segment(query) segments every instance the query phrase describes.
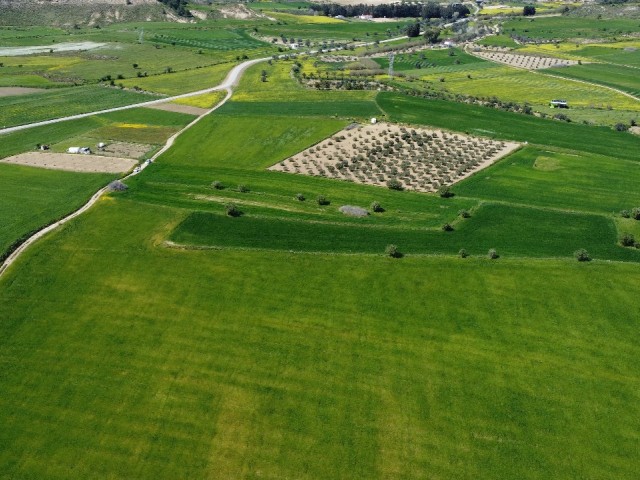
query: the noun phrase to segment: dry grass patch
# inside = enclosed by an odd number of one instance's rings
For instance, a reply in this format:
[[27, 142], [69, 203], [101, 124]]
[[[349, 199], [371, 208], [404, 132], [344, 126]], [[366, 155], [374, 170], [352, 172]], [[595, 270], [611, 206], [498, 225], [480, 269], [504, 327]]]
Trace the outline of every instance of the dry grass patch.
[[373, 125], [352, 125], [319, 143], [271, 167], [270, 170], [331, 178], [364, 184], [386, 186], [389, 181], [400, 182], [401, 188], [423, 192], [434, 192], [443, 186], [449, 186], [487, 166], [518, 148], [518, 143], [498, 141], [443, 131], [380, 123]]
[[0, 87], [0, 97], [12, 96], [23, 95], [42, 92], [46, 91], [46, 89], [35, 88], [21, 87]]
[[190, 114], [191, 115], [199, 116], [207, 113], [208, 109], [194, 106], [190, 105], [180, 104], [169, 102], [164, 103], [159, 103], [147, 106], [146, 108], [148, 108], [166, 111], [178, 113]]
[[578, 64], [578, 61], [550, 57], [530, 55], [525, 55], [509, 53], [503, 51], [485, 50], [477, 50], [472, 53], [483, 59], [507, 65], [512, 67], [528, 69], [529, 70], [543, 69], [555, 67], [569, 66]]
[[42, 168], [80, 172], [105, 173], [122, 173], [131, 170], [138, 162], [134, 160], [125, 158], [110, 157], [98, 155], [90, 155], [59, 153], [27, 152], [1, 160], [2, 162]]

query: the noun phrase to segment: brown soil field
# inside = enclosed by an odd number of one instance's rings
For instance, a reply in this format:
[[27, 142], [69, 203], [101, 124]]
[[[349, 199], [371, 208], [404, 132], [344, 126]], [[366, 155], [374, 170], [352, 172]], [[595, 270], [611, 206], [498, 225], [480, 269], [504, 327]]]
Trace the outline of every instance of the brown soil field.
[[189, 114], [198, 116], [202, 115], [208, 111], [207, 109], [186, 105], [172, 103], [166, 102], [168, 103], [160, 103], [148, 106], [147, 108], [162, 110], [166, 111]]
[[154, 148], [154, 145], [119, 142], [115, 141], [113, 142], [107, 143], [103, 150], [98, 150], [101, 156], [135, 159], [140, 159], [145, 154]]
[[520, 144], [511, 142], [503, 142], [444, 131], [379, 123], [371, 125], [352, 125], [317, 144], [269, 168], [270, 170], [338, 179], [364, 184], [384, 186], [392, 179], [400, 181], [404, 189], [425, 192], [435, 192], [442, 186], [449, 186], [488, 166], [519, 148]]
[[0, 97], [13, 96], [22, 95], [41, 92], [46, 90], [44, 89], [35, 88], [17, 87], [0, 87]]
[[80, 172], [103, 173], [122, 173], [131, 170], [138, 162], [132, 159], [92, 155], [37, 152], [28, 152], [0, 160], [2, 162], [41, 168], [54, 169]]

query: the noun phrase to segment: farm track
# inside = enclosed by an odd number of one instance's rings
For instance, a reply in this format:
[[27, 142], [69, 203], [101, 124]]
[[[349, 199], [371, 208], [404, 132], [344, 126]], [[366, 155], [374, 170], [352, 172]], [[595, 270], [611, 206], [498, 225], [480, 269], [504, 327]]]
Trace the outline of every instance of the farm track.
[[[122, 180], [138, 175], [144, 169], [170, 148], [181, 134], [196, 124], [206, 116], [226, 103], [231, 97], [233, 89], [246, 69], [255, 64], [268, 60], [268, 57], [244, 62], [234, 67], [220, 85], [197, 92], [181, 95], [173, 98], [184, 98], [214, 91], [226, 90], [227, 94], [223, 100], [167, 139], [165, 145], [146, 162], [140, 165], [140, 169], [125, 176]], [[7, 257], [0, 267], [0, 278], [12, 263], [31, 245], [47, 234], [82, 214], [92, 207], [101, 197], [105, 193], [109, 190], [109, 186], [105, 186], [96, 192], [83, 206], [61, 219], [47, 226], [36, 232], [26, 240]], [[101, 111], [87, 114], [31, 124], [26, 127], [48, 124], [105, 113], [107, 111]], [[141, 106], [139, 104], [107, 110], [112, 111], [124, 110]], [[145, 102], [145, 105], [158, 102]], [[168, 101], [168, 98], [161, 101]]]

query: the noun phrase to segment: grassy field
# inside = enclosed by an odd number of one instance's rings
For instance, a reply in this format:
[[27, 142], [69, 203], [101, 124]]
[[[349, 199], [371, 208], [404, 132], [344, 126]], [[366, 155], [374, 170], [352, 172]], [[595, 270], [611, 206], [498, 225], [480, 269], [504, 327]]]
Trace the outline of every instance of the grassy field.
[[227, 93], [226, 91], [213, 91], [215, 92], [207, 93], [195, 96], [178, 99], [171, 103], [193, 106], [200, 108], [211, 108], [218, 104], [219, 102], [223, 100]]
[[[378, 92], [335, 92], [308, 90], [291, 80], [291, 61], [249, 68], [232, 100], [179, 137], [173, 147], [137, 176], [126, 180], [129, 190], [104, 196], [92, 209], [32, 246], [0, 279], [0, 476], [11, 478], [206, 478], [387, 479], [391, 478], [492, 479], [590, 478], [632, 480], [639, 470], [640, 384], [638, 328], [639, 249], [618, 246], [622, 231], [640, 236], [640, 221], [620, 218], [618, 210], [640, 207], [638, 157], [640, 138], [611, 129], [559, 122], [477, 106]], [[452, 198], [269, 171], [265, 168], [328, 137], [354, 120], [375, 116], [388, 120], [529, 143], [516, 153], [454, 186]], [[177, 129], [194, 117], [147, 109], [134, 109], [0, 137], [0, 157], [44, 143], [109, 134], [134, 141]], [[79, 174], [56, 191], [51, 172], [12, 167], [13, 178], [0, 171], [0, 196], [5, 180], [20, 220], [39, 207], [20, 203], [23, 194], [48, 206], [75, 198], [64, 190], [98, 178]], [[337, 208], [346, 204], [367, 207], [377, 200], [385, 210], [363, 218], [345, 217]], [[226, 203], [235, 203], [245, 214], [233, 219], [223, 213]], [[393, 259], [383, 253], [387, 244], [396, 243], [404, 258]], [[595, 260], [579, 264], [572, 254], [585, 247]], [[325, 194], [331, 203], [321, 207], [314, 199]], [[37, 191], [38, 185], [55, 190], [56, 197]], [[498, 250], [499, 259], [486, 258], [490, 247]], [[42, 176], [21, 186], [25, 174]], [[161, 26], [151, 25], [149, 33], [162, 33]], [[275, 29], [305, 25], [271, 25]], [[463, 247], [471, 257], [457, 255]]]
[[[447, 89], [452, 92], [481, 97], [490, 97], [494, 96], [503, 100], [543, 106], [548, 104], [550, 100], [559, 96], [568, 101], [570, 105], [582, 108], [597, 107], [604, 108], [608, 106], [617, 110], [640, 110], [640, 102], [607, 89], [523, 70], [519, 70], [506, 66], [495, 65], [495, 67], [472, 71], [470, 77], [467, 70], [446, 73], [440, 72], [429, 73], [425, 71], [421, 74], [421, 78]], [[565, 69], [549, 69], [551, 74], [561, 74]], [[444, 83], [439, 80], [444, 78]]]
[[500, 34], [502, 35], [493, 35], [485, 38], [477, 42], [481, 45], [490, 46], [504, 47], [511, 48], [517, 48], [518, 44], [508, 35]]
[[618, 18], [614, 19], [602, 19], [561, 16], [557, 17], [535, 18], [520, 18], [506, 22], [503, 27], [505, 33], [543, 40], [556, 39], [580, 39], [611, 38], [623, 35], [631, 34], [637, 31], [639, 24], [637, 19]]
[[263, 476], [273, 478], [415, 478], [436, 475], [442, 478], [519, 478], [564, 477], [633, 478], [639, 465], [635, 454], [640, 402], [634, 331], [637, 327], [635, 288], [640, 282], [636, 266], [599, 263], [584, 266], [574, 262], [435, 258], [386, 259], [379, 257], [169, 250], [156, 243], [183, 217], [183, 212], [117, 200], [104, 200], [94, 211], [35, 247], [0, 283], [2, 362], [0, 417], [7, 428], [0, 430], [0, 465], [5, 475], [57, 478], [91, 475], [146, 478]]
[[586, 64], [557, 69], [549, 69], [548, 73], [574, 79], [582, 80], [608, 86], [614, 88], [621, 90], [640, 98], [640, 81], [637, 68], [633, 68], [615, 65], [593, 63], [595, 64]]
[[[396, 55], [394, 59], [394, 70], [399, 71], [403, 71], [427, 69], [437, 67], [448, 67], [459, 64], [461, 69], [465, 69], [471, 64], [488, 63], [477, 57], [470, 55], [459, 49], [441, 49], [409, 54], [404, 54]], [[379, 64], [381, 68], [388, 69], [389, 63], [389, 58], [375, 58], [374, 61]]]
[[625, 209], [631, 209], [633, 205], [640, 204], [640, 195], [635, 187], [640, 179], [640, 171], [637, 162], [586, 153], [563, 153], [542, 148], [526, 147], [504, 161], [498, 163], [469, 178], [456, 186], [456, 190], [460, 195], [489, 200], [494, 199], [512, 203], [609, 214]]
[[566, 149], [599, 154], [616, 158], [637, 161], [636, 151], [640, 148], [640, 138], [627, 133], [613, 132], [607, 127], [593, 127], [550, 120], [543, 120], [530, 116], [510, 113], [484, 107], [404, 96], [392, 93], [380, 93], [377, 98], [377, 103], [390, 119], [397, 122], [413, 123], [445, 128], [487, 137], [521, 141], [542, 145], [547, 145]]
[[222, 64], [203, 68], [157, 75], [151, 76], [144, 78], [134, 78], [122, 81], [123, 85], [130, 88], [137, 87], [143, 90], [169, 95], [176, 95], [200, 90], [213, 87], [222, 82], [233, 66], [231, 63]]
[[0, 126], [6, 127], [25, 124], [83, 113], [153, 100], [157, 96], [145, 95], [134, 92], [99, 86], [88, 86], [62, 89], [25, 95], [4, 97], [0, 97]]
[[0, 258], [4, 256], [11, 245], [19, 239], [82, 205], [93, 193], [113, 179], [113, 175], [103, 174], [86, 174], [31, 168], [0, 163], [0, 195], [2, 199], [2, 205], [0, 209]]

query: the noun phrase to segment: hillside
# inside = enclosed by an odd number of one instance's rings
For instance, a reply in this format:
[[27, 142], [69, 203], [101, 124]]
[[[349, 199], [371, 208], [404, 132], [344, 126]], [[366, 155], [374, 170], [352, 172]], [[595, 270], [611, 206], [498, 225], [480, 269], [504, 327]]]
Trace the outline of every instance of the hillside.
[[172, 10], [156, 0], [0, 0], [0, 26], [25, 26], [29, 25], [74, 26], [100, 26], [118, 22], [175, 20], [176, 16]]

